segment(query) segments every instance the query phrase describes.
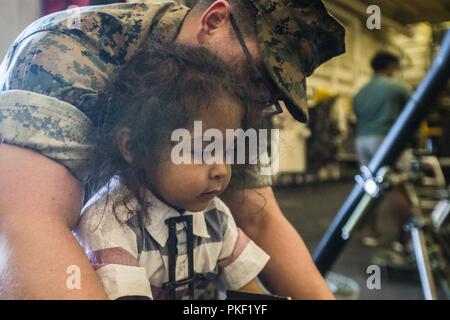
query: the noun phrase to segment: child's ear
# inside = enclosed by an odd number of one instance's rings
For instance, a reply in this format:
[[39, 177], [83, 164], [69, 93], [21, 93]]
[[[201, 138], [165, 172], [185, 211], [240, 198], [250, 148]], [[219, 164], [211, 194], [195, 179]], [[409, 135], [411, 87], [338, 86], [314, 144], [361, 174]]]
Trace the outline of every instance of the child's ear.
[[122, 128], [117, 132], [116, 137], [116, 142], [120, 152], [124, 159], [130, 164], [132, 163], [133, 159], [132, 153], [130, 149], [131, 134], [131, 130], [128, 128]]

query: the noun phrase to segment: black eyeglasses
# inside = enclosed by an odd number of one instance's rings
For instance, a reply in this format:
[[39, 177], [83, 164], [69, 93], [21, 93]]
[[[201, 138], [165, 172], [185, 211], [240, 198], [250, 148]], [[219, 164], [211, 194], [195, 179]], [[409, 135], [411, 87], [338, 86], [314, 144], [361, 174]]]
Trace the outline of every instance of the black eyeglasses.
[[[251, 76], [253, 81], [257, 84], [266, 84], [265, 78], [262, 73], [257, 66], [247, 46], [246, 45], [241, 32], [234, 17], [230, 13], [230, 20], [231, 24], [246, 58], [250, 66], [251, 70]], [[274, 96], [267, 86], [268, 91], [271, 92], [271, 97], [270, 99], [261, 103], [264, 105], [262, 114], [266, 117], [270, 117], [284, 112], [280, 104], [280, 99]]]

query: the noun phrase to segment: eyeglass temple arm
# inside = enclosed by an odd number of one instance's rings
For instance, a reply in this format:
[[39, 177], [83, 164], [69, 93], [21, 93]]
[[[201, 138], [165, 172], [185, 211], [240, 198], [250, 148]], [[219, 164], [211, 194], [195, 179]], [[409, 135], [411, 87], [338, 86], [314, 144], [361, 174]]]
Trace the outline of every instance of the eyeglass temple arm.
[[241, 32], [233, 15], [231, 13], [230, 15], [230, 21], [242, 49], [251, 67], [255, 73], [258, 78], [257, 80], [259, 81], [263, 79], [262, 75], [258, 69], [254, 60], [245, 43]]

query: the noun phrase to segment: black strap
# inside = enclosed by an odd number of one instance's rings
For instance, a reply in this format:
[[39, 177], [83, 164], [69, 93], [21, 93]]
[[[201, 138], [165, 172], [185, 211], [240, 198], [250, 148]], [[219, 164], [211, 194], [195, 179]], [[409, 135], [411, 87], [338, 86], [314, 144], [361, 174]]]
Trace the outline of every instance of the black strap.
[[[195, 274], [194, 269], [194, 246], [193, 223], [193, 218], [192, 214], [187, 216], [183, 216], [170, 218], [165, 221], [168, 226], [169, 232], [168, 244], [169, 256], [169, 277], [168, 282], [164, 283], [162, 287], [163, 289], [168, 291], [170, 300], [176, 300], [176, 288], [188, 285], [188, 291], [189, 299], [195, 299], [195, 283], [204, 277], [200, 274]], [[186, 226], [186, 234], [187, 236], [186, 245], [188, 261], [188, 275], [186, 279], [176, 281], [176, 263], [178, 252], [177, 225], [185, 222]]]

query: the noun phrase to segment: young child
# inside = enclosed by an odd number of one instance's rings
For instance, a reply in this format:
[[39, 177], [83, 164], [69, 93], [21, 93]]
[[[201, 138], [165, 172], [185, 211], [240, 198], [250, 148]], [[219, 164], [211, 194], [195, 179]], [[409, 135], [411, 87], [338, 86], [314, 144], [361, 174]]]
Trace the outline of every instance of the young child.
[[[218, 197], [230, 183], [231, 167], [225, 162], [225, 150], [221, 156], [223, 162], [193, 164], [195, 159], [204, 160], [205, 143], [199, 153], [193, 149], [190, 155], [192, 163], [175, 164], [172, 151], [175, 144], [170, 136], [177, 129], [184, 128], [193, 134], [192, 140], [203, 139], [193, 133], [194, 121], [201, 121], [203, 130], [216, 129], [225, 137], [227, 129], [248, 128], [251, 120], [259, 118], [248, 105], [244, 93], [222, 63], [204, 49], [177, 45], [167, 45], [143, 49], [119, 75], [111, 92], [112, 98], [105, 103], [105, 115], [102, 119], [103, 126], [99, 132], [97, 166], [99, 191], [89, 201], [83, 209], [81, 220], [74, 231], [98, 274], [110, 299], [131, 298], [165, 299], [172, 298], [169, 282], [182, 281], [195, 275], [195, 298], [212, 280], [225, 289], [263, 293], [255, 279], [270, 258], [237, 227], [228, 208]], [[175, 240], [171, 239], [167, 223], [169, 218], [192, 216], [193, 269], [189, 270], [189, 242], [190, 236], [189, 223], [174, 224]], [[188, 285], [175, 287], [176, 298], [189, 298]], [[224, 150], [234, 148], [234, 141], [225, 141]]]

